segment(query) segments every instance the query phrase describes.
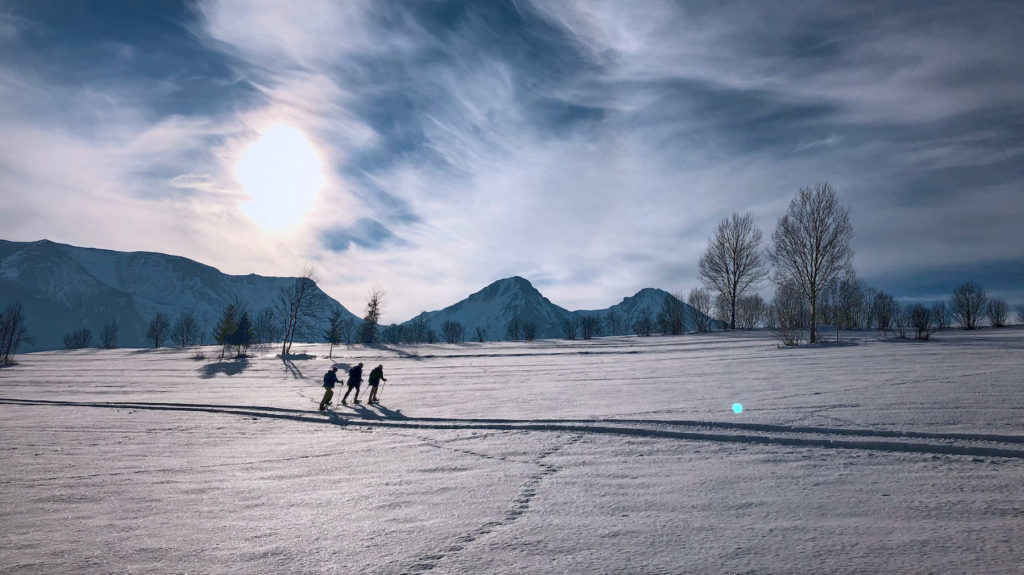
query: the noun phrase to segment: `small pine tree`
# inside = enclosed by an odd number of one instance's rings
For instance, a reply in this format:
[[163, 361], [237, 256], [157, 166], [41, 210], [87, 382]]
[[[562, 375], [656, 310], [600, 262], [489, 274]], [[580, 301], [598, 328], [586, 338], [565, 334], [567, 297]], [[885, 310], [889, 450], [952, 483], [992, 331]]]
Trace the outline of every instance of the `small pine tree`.
[[343, 325], [342, 313], [340, 309], [334, 309], [328, 322], [328, 327], [324, 333], [324, 337], [330, 345], [329, 358], [333, 358], [333, 347], [340, 344], [342, 340], [342, 323]]
[[384, 300], [384, 293], [383, 289], [379, 287], [374, 287], [371, 292], [367, 302], [367, 310], [363, 322], [361, 334], [361, 341], [365, 344], [371, 344], [377, 342], [379, 320], [383, 310]]
[[245, 352], [254, 341], [254, 337], [253, 325], [248, 313], [243, 311], [234, 331], [229, 338], [229, 344], [237, 346], [238, 350], [237, 357], [243, 357]]
[[231, 340], [233, 335], [237, 330], [238, 314], [238, 307], [234, 304], [229, 304], [222, 312], [220, 319], [214, 329], [213, 337], [217, 344], [222, 345], [221, 356], [222, 360], [228, 347], [233, 344]]

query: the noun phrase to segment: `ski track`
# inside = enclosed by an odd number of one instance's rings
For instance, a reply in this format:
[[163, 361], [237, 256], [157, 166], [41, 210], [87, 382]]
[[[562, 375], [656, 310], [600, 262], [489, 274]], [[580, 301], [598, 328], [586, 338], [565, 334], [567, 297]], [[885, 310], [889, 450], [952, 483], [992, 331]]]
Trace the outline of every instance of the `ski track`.
[[[1024, 459], [1024, 436], [989, 434], [940, 433], [760, 424], [731, 423], [710, 421], [611, 419], [553, 419], [549, 420], [471, 419], [408, 417], [380, 406], [377, 412], [359, 404], [353, 417], [333, 411], [323, 413], [273, 407], [141, 402], [85, 402], [0, 398], [0, 404], [38, 406], [201, 412], [353, 427], [458, 430], [524, 431], [614, 435], [663, 439], [838, 449]], [[756, 436], [745, 432], [760, 432]]]

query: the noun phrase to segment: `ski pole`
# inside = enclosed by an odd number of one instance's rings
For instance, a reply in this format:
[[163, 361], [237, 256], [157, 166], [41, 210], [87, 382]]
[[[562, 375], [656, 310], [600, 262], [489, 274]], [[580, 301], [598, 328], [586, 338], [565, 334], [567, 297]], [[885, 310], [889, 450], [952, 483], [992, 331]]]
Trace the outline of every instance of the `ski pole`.
[[386, 379], [382, 379], [381, 384], [380, 382], [380, 387], [375, 397], [376, 402], [380, 403], [380, 400]]

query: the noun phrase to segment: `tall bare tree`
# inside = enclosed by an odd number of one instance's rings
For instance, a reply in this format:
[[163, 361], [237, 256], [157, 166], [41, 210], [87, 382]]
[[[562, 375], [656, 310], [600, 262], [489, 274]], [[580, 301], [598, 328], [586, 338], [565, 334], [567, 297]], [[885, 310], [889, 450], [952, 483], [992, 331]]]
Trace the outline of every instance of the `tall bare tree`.
[[705, 287], [723, 296], [728, 303], [729, 312], [728, 319], [730, 329], [736, 329], [736, 308], [737, 300], [750, 290], [756, 289], [758, 285], [767, 275], [768, 269], [760, 248], [762, 232], [754, 226], [753, 218], [750, 213], [741, 215], [734, 212], [730, 217], [721, 221], [704, 254], [700, 259], [698, 265], [699, 276]]
[[810, 344], [817, 341], [816, 325], [818, 296], [823, 287], [851, 268], [854, 252], [851, 245], [853, 230], [848, 210], [840, 205], [835, 191], [831, 184], [825, 182], [812, 188], [801, 188], [791, 202], [787, 213], [780, 220], [772, 238], [772, 243], [767, 252], [768, 259], [775, 267], [773, 279], [777, 284], [790, 283], [808, 301], [810, 309]]
[[950, 301], [951, 312], [955, 320], [966, 330], [973, 330], [978, 327], [978, 323], [986, 306], [987, 298], [985, 291], [981, 286], [971, 281], [967, 281], [957, 286]]
[[269, 344], [282, 338], [280, 325], [273, 309], [268, 307], [258, 312], [253, 322], [253, 328], [255, 336], [255, 342], [258, 344]]
[[321, 315], [321, 302], [316, 296], [318, 276], [312, 266], [306, 266], [290, 285], [281, 288], [278, 295], [277, 311], [281, 324], [283, 341], [281, 355], [285, 356], [289, 354], [293, 343], [296, 338], [307, 334], [312, 327], [313, 322]]

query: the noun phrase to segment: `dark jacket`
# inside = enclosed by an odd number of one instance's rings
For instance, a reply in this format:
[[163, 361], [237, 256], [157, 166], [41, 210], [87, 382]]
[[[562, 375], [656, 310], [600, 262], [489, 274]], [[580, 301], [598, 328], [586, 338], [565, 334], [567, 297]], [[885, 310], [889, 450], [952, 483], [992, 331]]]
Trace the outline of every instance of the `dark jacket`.
[[362, 367], [358, 365], [350, 369], [348, 377], [348, 385], [359, 385], [362, 380]]
[[336, 374], [334, 370], [330, 370], [324, 375], [323, 382], [323, 386], [327, 388], [333, 388], [338, 381]]
[[378, 384], [381, 379], [386, 380], [383, 375], [383, 371], [382, 367], [376, 367], [370, 372], [369, 377], [369, 384], [372, 386]]

